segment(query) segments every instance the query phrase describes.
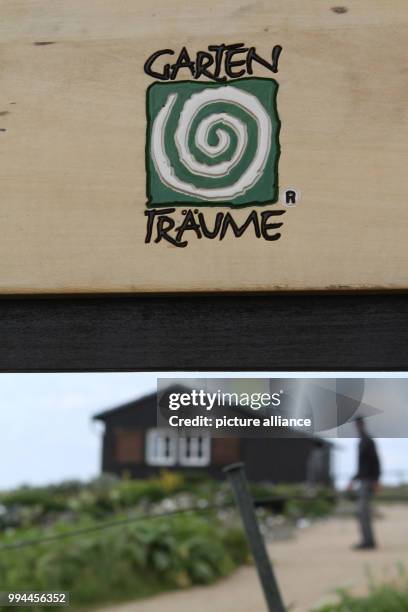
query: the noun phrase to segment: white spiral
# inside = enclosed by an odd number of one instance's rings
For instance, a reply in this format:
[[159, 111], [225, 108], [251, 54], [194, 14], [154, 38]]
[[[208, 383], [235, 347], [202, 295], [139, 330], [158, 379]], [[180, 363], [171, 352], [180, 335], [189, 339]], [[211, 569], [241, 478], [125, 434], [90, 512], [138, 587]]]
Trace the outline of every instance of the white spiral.
[[236, 117], [223, 112], [211, 114], [201, 121], [196, 131], [194, 142], [198, 149], [211, 158], [215, 158], [226, 151], [230, 145], [231, 139], [229, 133], [220, 127], [216, 128], [217, 144], [213, 145], [209, 144], [209, 134], [213, 126], [222, 124], [231, 128], [237, 139], [235, 150], [230, 159], [211, 165], [198, 162], [190, 151], [188, 143], [191, 127], [196, 116], [208, 103], [225, 102], [235, 105], [248, 114], [255, 120], [257, 127], [257, 145], [255, 153], [248, 167], [233, 184], [222, 187], [200, 187], [178, 178], [165, 149], [165, 138], [167, 123], [178, 95], [174, 93], [169, 95], [164, 105], [158, 113], [153, 123], [151, 141], [151, 154], [156, 170], [164, 184], [180, 193], [212, 201], [230, 200], [243, 194], [254, 185], [261, 177], [270, 152], [272, 136], [272, 126], [270, 117], [257, 97], [233, 86], [226, 86], [218, 88], [208, 88], [194, 94], [186, 101], [180, 114], [177, 128], [174, 137], [180, 160], [190, 173], [203, 177], [216, 178], [226, 177], [242, 158], [248, 146], [248, 130], [244, 122]]

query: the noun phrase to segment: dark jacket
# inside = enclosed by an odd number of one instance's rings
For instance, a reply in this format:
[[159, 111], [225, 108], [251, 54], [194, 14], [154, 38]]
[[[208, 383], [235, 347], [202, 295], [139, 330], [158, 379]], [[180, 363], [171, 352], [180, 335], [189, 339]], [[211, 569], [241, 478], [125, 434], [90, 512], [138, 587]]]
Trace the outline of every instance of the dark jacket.
[[358, 471], [354, 478], [356, 480], [369, 480], [378, 481], [380, 476], [380, 463], [374, 440], [365, 433], [363, 433], [360, 440], [358, 455]]

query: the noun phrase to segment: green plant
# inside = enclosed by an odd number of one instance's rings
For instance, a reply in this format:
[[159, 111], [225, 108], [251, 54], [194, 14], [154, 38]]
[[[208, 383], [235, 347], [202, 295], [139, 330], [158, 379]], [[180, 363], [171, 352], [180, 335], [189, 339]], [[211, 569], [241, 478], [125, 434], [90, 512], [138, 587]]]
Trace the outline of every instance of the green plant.
[[[23, 487], [0, 495], [0, 528], [50, 524], [60, 520], [76, 522], [88, 517], [97, 520], [103, 520], [120, 512], [133, 511], [141, 504], [145, 508], [182, 493], [191, 497], [191, 505], [203, 502], [208, 505], [215, 503], [227, 503], [232, 501], [231, 491], [226, 484], [211, 480], [202, 473], [189, 473], [183, 474], [173, 471], [165, 470], [155, 477], [144, 480], [119, 479], [105, 475], [88, 483], [69, 481], [47, 487]], [[328, 490], [317, 490], [309, 497], [306, 489], [300, 485], [251, 483], [250, 488], [254, 498], [270, 499], [267, 508], [272, 513], [281, 514], [294, 519], [305, 516], [313, 518], [323, 516], [331, 512], [334, 506], [334, 501]]]
[[[220, 525], [215, 515], [190, 513], [141, 521], [84, 535], [17, 549], [0, 552], [0, 582], [3, 590], [33, 590], [70, 590], [72, 606], [87, 606], [95, 604], [142, 598], [162, 591], [187, 587], [194, 584], [208, 584], [229, 573], [247, 560], [248, 553], [242, 531], [226, 529]], [[63, 534], [72, 529], [71, 525], [59, 524], [48, 530], [35, 528], [3, 536], [3, 543], [13, 543], [17, 539], [36, 538], [52, 534]], [[80, 527], [92, 527], [94, 523], [89, 520], [82, 522]]]
[[377, 585], [370, 582], [368, 595], [364, 597], [356, 597], [352, 595], [345, 589], [338, 589], [337, 593], [339, 598], [339, 602], [332, 604], [327, 604], [314, 612], [407, 612], [408, 608], [408, 579], [403, 567], [399, 567], [399, 571], [400, 575], [399, 579], [388, 584]]

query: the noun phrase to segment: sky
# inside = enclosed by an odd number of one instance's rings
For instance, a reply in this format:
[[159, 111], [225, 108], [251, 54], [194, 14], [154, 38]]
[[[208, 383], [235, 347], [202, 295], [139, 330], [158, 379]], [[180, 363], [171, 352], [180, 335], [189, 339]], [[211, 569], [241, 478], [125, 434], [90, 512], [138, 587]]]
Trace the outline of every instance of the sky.
[[[155, 390], [157, 377], [251, 377], [273, 377], [274, 373], [166, 373], [93, 373], [0, 374], [0, 490], [10, 489], [24, 484], [39, 485], [60, 482], [67, 479], [87, 480], [100, 474], [101, 437], [101, 424], [92, 421], [92, 416], [103, 410], [134, 399]], [[403, 476], [408, 482], [408, 439], [378, 439], [378, 446], [385, 473], [385, 480], [390, 482]], [[334, 472], [339, 485], [343, 485], [355, 470], [357, 439], [342, 439], [335, 442], [334, 463]], [[304, 376], [309, 377], [334, 377], [334, 374], [276, 373], [277, 378]], [[362, 377], [373, 377], [369, 374], [360, 373]], [[403, 375], [395, 374], [396, 378]]]

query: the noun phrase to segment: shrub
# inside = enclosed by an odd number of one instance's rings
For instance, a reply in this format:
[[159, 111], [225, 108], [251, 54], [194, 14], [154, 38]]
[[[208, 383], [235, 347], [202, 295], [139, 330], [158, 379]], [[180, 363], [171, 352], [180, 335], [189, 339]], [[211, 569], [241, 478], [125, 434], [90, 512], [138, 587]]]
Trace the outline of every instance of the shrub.
[[[3, 590], [70, 590], [72, 605], [81, 606], [125, 600], [143, 598], [161, 591], [187, 587], [194, 584], [208, 584], [229, 573], [236, 567], [247, 560], [248, 553], [242, 531], [222, 529], [215, 516], [210, 514], [203, 516], [193, 513], [151, 519], [71, 538], [13, 550], [7, 550], [0, 553], [0, 580]], [[40, 530], [30, 530], [18, 539], [67, 532], [67, 525], [60, 525], [45, 533]], [[3, 543], [16, 541], [16, 534], [3, 537]], [[81, 525], [92, 527], [92, 523], [88, 522]]]
[[[76, 523], [88, 518], [94, 520], [105, 520], [117, 514], [126, 512], [137, 513], [149, 512], [151, 507], [180, 493], [186, 494], [182, 499], [170, 500], [175, 510], [179, 505], [204, 505], [233, 503], [230, 489], [227, 485], [204, 477], [202, 473], [191, 475], [165, 470], [156, 477], [144, 480], [119, 479], [115, 477], [104, 475], [88, 483], [69, 481], [47, 487], [25, 487], [6, 493], [0, 494], [0, 529], [49, 525], [59, 521]], [[308, 498], [306, 489], [300, 485], [251, 483], [250, 487], [253, 498], [269, 500], [265, 507], [271, 513], [284, 515], [292, 520], [302, 517], [317, 518], [328, 514], [334, 509], [334, 500], [328, 496], [329, 490], [317, 490]]]
[[276, 485], [251, 483], [251, 493], [255, 498], [264, 499], [268, 499], [266, 507], [276, 514], [281, 514], [293, 519], [297, 519], [303, 517], [312, 518], [319, 518], [325, 516], [333, 512], [336, 502], [333, 491], [328, 488], [317, 488], [312, 491], [303, 485], [299, 484], [278, 484]]

